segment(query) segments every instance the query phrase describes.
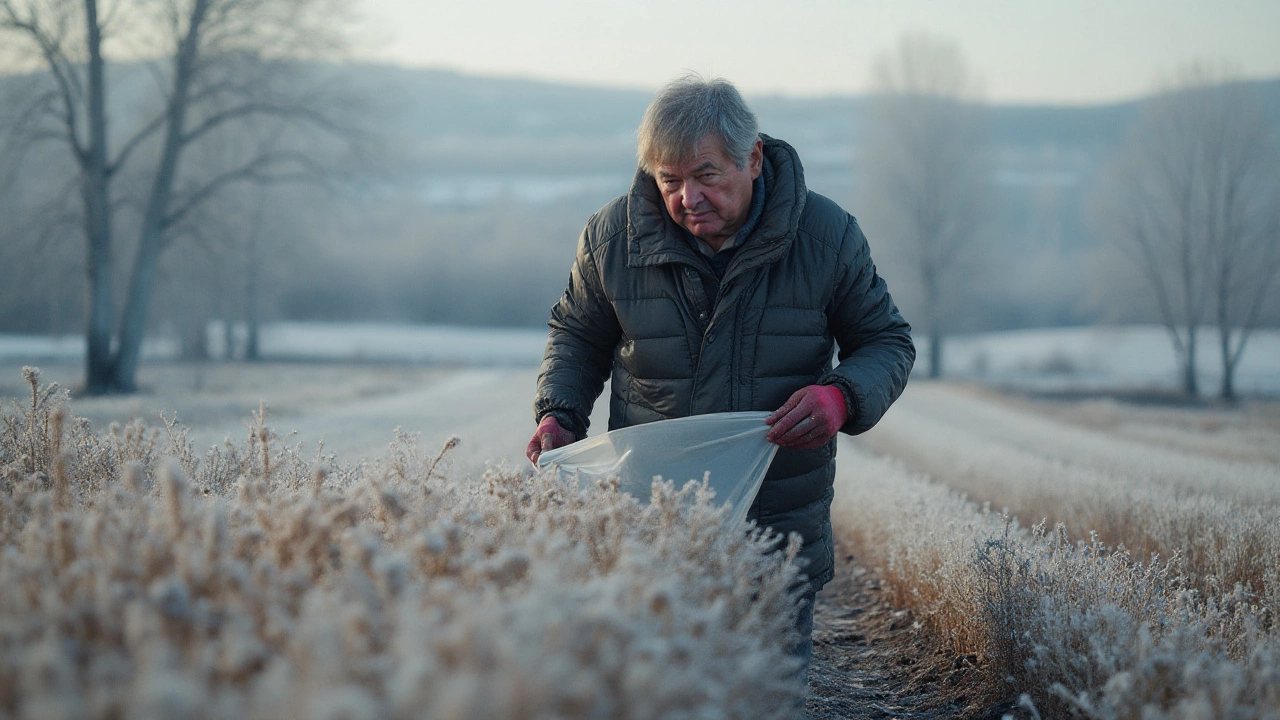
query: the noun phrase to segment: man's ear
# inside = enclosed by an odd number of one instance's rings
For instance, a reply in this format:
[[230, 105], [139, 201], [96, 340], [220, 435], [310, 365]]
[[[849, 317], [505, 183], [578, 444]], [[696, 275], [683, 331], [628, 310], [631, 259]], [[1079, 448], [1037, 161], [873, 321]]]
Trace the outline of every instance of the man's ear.
[[759, 176], [762, 170], [763, 153], [762, 146], [762, 140], [758, 138], [754, 144], [748, 158], [748, 167], [753, 180]]

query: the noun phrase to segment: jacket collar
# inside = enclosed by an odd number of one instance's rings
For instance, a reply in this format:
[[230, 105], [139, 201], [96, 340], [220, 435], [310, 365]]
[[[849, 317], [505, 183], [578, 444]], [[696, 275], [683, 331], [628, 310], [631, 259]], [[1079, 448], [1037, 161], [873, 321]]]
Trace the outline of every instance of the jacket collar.
[[[787, 143], [761, 134], [765, 161], [771, 165], [770, 182], [766, 189], [765, 207], [758, 223], [737, 249], [731, 271], [734, 275], [740, 270], [770, 262], [783, 255], [794, 240], [807, 195], [802, 166], [794, 149]], [[677, 262], [696, 265], [699, 261], [696, 251], [681, 235], [681, 230], [667, 213], [653, 176], [638, 168], [627, 198], [627, 229], [628, 267], [643, 267]]]

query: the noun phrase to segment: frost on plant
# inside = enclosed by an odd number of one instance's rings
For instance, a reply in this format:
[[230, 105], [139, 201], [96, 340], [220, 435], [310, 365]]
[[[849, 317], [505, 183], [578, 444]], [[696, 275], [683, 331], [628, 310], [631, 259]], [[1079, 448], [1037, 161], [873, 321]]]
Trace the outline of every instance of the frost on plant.
[[15, 717], [391, 717], [472, 718], [575, 717], [789, 717], [801, 693], [786, 649], [794, 618], [795, 553], [772, 553], [778, 538], [721, 527], [722, 513], [699, 486], [658, 485], [648, 507], [607, 486], [578, 491], [549, 478], [495, 468], [479, 482], [456, 483], [443, 472], [445, 450], [420, 454], [412, 436], [402, 436], [386, 461], [372, 468], [344, 469], [330, 457], [308, 459], [267, 428], [264, 411], [257, 414], [243, 445], [228, 444], [197, 458], [175, 420], [159, 431], [132, 424], [100, 436], [65, 412], [65, 394], [41, 386], [31, 372], [32, 403], [6, 411], [0, 447], [5, 485], [0, 504], [0, 715]]
[[[1274, 572], [1267, 576], [1265, 593], [1188, 573], [1185, 557], [1137, 558], [1096, 538], [1073, 541], [1062, 524], [1050, 532], [1044, 523], [1023, 529], [1012, 516], [977, 506], [945, 486], [905, 471], [901, 465], [858, 452], [839, 480], [835, 512], [853, 548], [882, 571], [898, 603], [912, 607], [928, 627], [950, 641], [957, 655], [974, 654], [985, 671], [985, 686], [973, 689], [989, 704], [1026, 695], [1023, 705], [1046, 717], [1125, 718], [1276, 718], [1280, 701], [1280, 635], [1275, 623]], [[1097, 504], [1112, 502], [1113, 494], [1088, 495]], [[1065, 484], [1060, 493], [1083, 492], [1082, 487]], [[1169, 518], [1147, 517], [1144, 522], [1167, 522]], [[1262, 552], [1274, 568], [1275, 555]]]

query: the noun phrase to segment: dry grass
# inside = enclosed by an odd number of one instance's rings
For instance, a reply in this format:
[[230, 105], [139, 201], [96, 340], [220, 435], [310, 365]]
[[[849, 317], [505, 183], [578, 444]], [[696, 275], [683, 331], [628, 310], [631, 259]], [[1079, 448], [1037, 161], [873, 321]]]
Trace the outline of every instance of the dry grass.
[[0, 505], [0, 715], [12, 717], [407, 718], [682, 718], [789, 717], [801, 694], [785, 649], [794, 617], [792, 588], [798, 571], [772, 539], [729, 528], [702, 488], [659, 486], [647, 507], [608, 487], [579, 491], [547, 478], [493, 470], [479, 483], [462, 485], [447, 479], [448, 451], [424, 453], [405, 435], [380, 464], [350, 470], [329, 458], [309, 459], [271, 434], [261, 413], [243, 445], [228, 444], [197, 458], [176, 423], [155, 431], [136, 424], [101, 435], [67, 416], [62, 393], [41, 386], [31, 372], [32, 401], [6, 413], [0, 449], [5, 484]]
[[1142, 562], [1097, 540], [1072, 542], [1063, 530], [1022, 529], [1008, 516], [977, 507], [956, 492], [905, 470], [901, 465], [850, 447], [842, 466], [836, 512], [854, 550], [880, 567], [900, 604], [913, 608], [922, 622], [951, 642], [956, 655], [976, 654], [988, 674], [981, 692], [987, 705], [1025, 692], [1044, 717], [1136, 718], [1280, 718], [1280, 640], [1274, 624], [1274, 609], [1238, 587], [1207, 593], [1194, 590], [1180, 560]]
[[958, 401], [948, 388], [925, 388], [930, 404], [967, 421], [910, 413], [908, 418], [891, 418], [867, 438], [874, 449], [903, 459], [910, 467], [943, 481], [969, 497], [1050, 526], [1064, 524], [1075, 540], [1096, 537], [1107, 545], [1126, 548], [1136, 559], [1180, 557], [1183, 577], [1201, 595], [1220, 595], [1240, 586], [1252, 602], [1280, 608], [1280, 467], [1264, 463], [1234, 462], [1177, 454], [1089, 430], [1053, 423], [970, 400]]

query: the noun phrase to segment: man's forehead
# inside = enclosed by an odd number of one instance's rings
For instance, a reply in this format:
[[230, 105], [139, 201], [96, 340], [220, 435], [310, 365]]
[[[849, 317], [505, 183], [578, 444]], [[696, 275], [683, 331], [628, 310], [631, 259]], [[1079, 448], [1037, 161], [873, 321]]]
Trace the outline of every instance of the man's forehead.
[[667, 165], [659, 165], [656, 169], [657, 176], [672, 176], [684, 173], [693, 174], [707, 170], [720, 169], [721, 164], [714, 159], [710, 159], [699, 157], [695, 157], [686, 161]]
[[710, 169], [722, 169], [726, 164], [732, 162], [728, 157], [719, 139], [712, 136], [707, 136], [689, 151], [686, 156], [678, 160], [657, 163], [655, 170], [655, 175], [678, 175], [684, 173], [694, 173]]

